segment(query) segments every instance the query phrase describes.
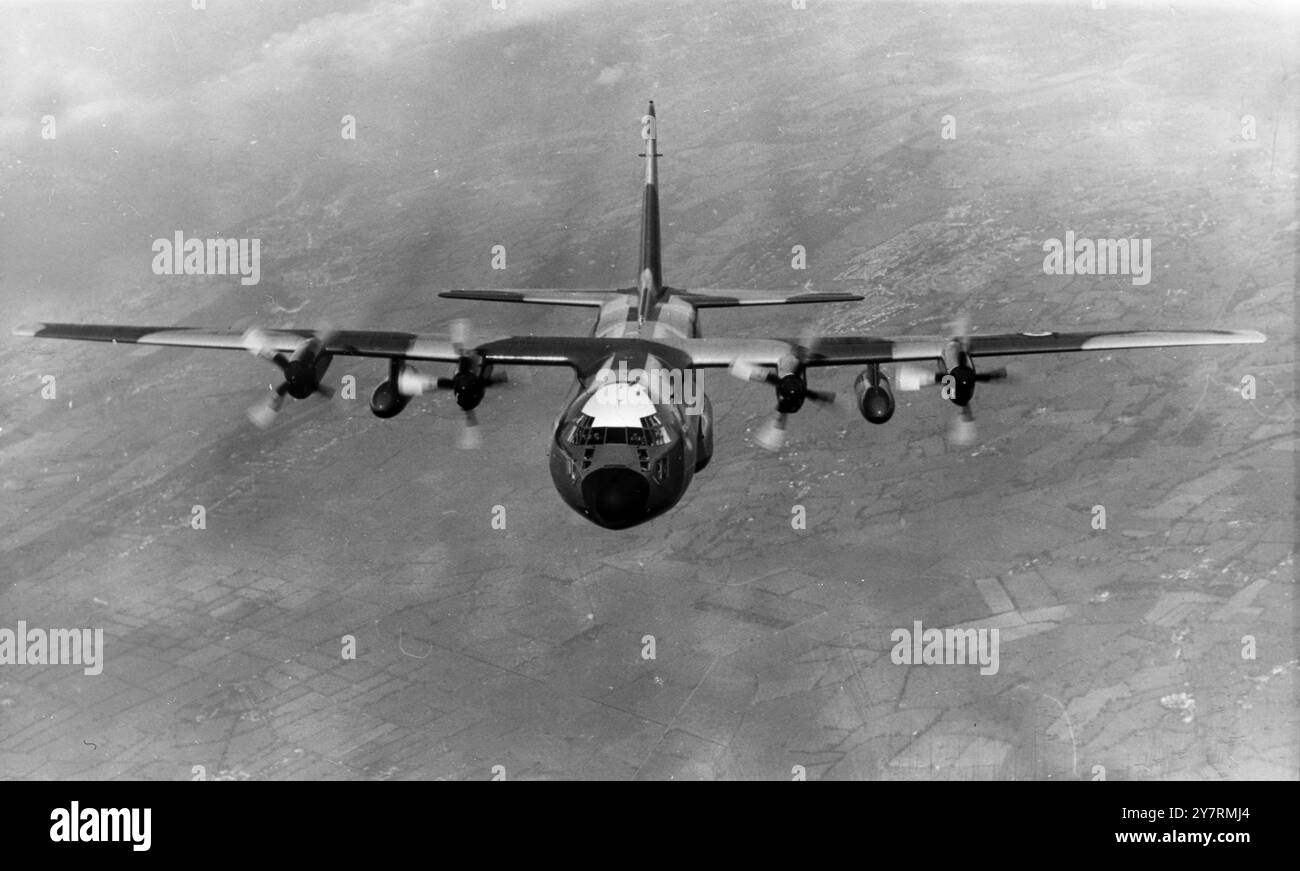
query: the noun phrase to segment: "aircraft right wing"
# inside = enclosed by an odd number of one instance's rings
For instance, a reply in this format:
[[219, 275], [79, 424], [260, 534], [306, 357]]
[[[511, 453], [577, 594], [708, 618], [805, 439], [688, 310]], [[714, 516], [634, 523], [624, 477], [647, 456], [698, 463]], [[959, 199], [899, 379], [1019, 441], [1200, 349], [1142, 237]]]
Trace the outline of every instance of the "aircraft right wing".
[[1153, 330], [1133, 330], [1108, 332], [1029, 332], [986, 336], [972, 335], [969, 339], [969, 353], [974, 357], [1133, 349], [1246, 344], [1262, 343], [1267, 339], [1262, 333], [1252, 330], [1211, 330], [1189, 331]]
[[[776, 367], [783, 358], [793, 357], [805, 367], [940, 360], [951, 338], [940, 336], [895, 337], [829, 336], [807, 340], [702, 338], [683, 340], [674, 344], [698, 367], [727, 367], [738, 361], [752, 365]], [[1184, 331], [1146, 330], [1142, 331], [1037, 332], [969, 336], [965, 339], [967, 352], [974, 357], [1216, 345], [1254, 344], [1266, 341], [1264, 334], [1251, 330], [1218, 330]]]

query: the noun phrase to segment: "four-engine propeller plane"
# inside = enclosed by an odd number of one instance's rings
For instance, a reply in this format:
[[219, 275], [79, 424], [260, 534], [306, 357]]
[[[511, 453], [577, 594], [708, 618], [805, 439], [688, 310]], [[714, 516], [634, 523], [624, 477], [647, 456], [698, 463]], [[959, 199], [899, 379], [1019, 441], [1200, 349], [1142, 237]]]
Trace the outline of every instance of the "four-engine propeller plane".
[[[976, 371], [976, 359], [1010, 355], [1263, 342], [1265, 336], [1255, 331], [1130, 331], [973, 335], [962, 325], [946, 336], [889, 337], [855, 336], [756, 339], [700, 337], [696, 313], [703, 308], [857, 301], [859, 294], [792, 291], [678, 289], [664, 285], [660, 246], [656, 119], [653, 101], [642, 120], [645, 166], [638, 274], [635, 287], [611, 290], [451, 290], [439, 295], [451, 298], [598, 308], [598, 319], [590, 336], [516, 336], [476, 342], [459, 326], [448, 339], [401, 332], [297, 329], [240, 330], [48, 323], [18, 327], [15, 334], [34, 337], [250, 351], [278, 366], [284, 377], [265, 402], [249, 410], [255, 423], [267, 426], [287, 395], [299, 399], [333, 392], [320, 382], [334, 355], [387, 358], [389, 376], [374, 390], [369, 408], [382, 419], [400, 414], [412, 397], [433, 389], [449, 389], [466, 416], [466, 435], [474, 434], [474, 412], [502, 366], [568, 366], [578, 375], [576, 389], [550, 433], [550, 471], [559, 494], [573, 509], [601, 527], [620, 529], [639, 524], [672, 508], [713, 455], [713, 411], [706, 395], [691, 389], [703, 369], [726, 368], [741, 378], [767, 383], [776, 391], [776, 413], [758, 438], [768, 448], [781, 446], [787, 417], [807, 401], [832, 402], [835, 395], [810, 389], [805, 376], [809, 368], [846, 365], [863, 366], [854, 383], [857, 409], [873, 425], [887, 422], [896, 408], [890, 377], [903, 389], [940, 384], [944, 396], [959, 408], [957, 436], [968, 436], [975, 383], [1005, 376], [1005, 370]], [[412, 360], [454, 364], [452, 377], [439, 379], [415, 371]]]

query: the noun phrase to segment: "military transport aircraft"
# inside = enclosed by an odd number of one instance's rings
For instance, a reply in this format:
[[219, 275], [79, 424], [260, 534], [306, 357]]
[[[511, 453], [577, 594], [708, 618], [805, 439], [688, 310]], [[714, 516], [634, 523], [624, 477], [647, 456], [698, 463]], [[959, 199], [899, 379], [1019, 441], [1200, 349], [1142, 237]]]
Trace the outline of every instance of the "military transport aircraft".
[[[299, 399], [333, 393], [321, 380], [334, 355], [387, 358], [389, 376], [374, 389], [369, 408], [382, 419], [397, 416], [414, 396], [433, 389], [449, 389], [466, 416], [466, 447], [473, 444], [475, 412], [487, 389], [501, 380], [495, 366], [568, 366], [577, 374], [576, 390], [550, 432], [550, 472], [561, 498], [580, 514], [604, 528], [621, 529], [637, 525], [672, 508], [713, 455], [712, 405], [699, 388], [700, 370], [725, 367], [739, 378], [769, 384], [776, 394], [776, 414], [761, 430], [757, 440], [772, 450], [782, 446], [787, 416], [809, 401], [832, 402], [835, 394], [809, 389], [806, 369], [851, 364], [863, 367], [854, 383], [857, 409], [869, 423], [884, 424], [895, 411], [890, 375], [905, 390], [933, 384], [958, 408], [957, 440], [968, 440], [973, 419], [970, 406], [976, 383], [1004, 377], [1005, 369], [977, 373], [976, 359], [1010, 355], [1263, 342], [1266, 337], [1255, 331], [1171, 331], [1035, 332], [972, 336], [963, 324], [948, 331], [951, 335], [902, 337], [703, 338], [698, 331], [697, 312], [705, 308], [861, 301], [858, 294], [754, 290], [678, 289], [662, 283], [657, 157], [657, 122], [653, 101], [641, 120], [645, 167], [637, 284], [623, 289], [465, 289], [442, 292], [446, 298], [597, 308], [599, 316], [590, 336], [515, 336], [475, 342], [459, 321], [449, 338], [385, 331], [277, 329], [236, 330], [49, 323], [18, 327], [15, 334], [34, 337], [249, 351], [277, 365], [284, 377], [266, 401], [249, 410], [254, 423], [268, 425], [287, 395]], [[438, 378], [416, 372], [412, 360], [454, 364], [452, 377]]]

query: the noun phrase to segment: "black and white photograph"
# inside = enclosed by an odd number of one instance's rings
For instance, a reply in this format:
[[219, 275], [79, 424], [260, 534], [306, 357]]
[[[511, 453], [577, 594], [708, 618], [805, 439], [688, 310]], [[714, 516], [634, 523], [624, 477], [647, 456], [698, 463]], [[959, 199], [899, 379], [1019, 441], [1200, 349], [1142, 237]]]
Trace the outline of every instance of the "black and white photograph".
[[[1300, 771], [1295, 545], [1297, 186], [1300, 170], [1300, 7], [1286, 0], [302, 0], [0, 2], [0, 781], [1296, 781]], [[121, 840], [149, 850], [149, 817], [112, 822], [81, 800], [51, 812], [50, 842]], [[1248, 817], [1229, 807], [1227, 836], [1248, 842]], [[1151, 823], [1132, 805], [1113, 836]]]

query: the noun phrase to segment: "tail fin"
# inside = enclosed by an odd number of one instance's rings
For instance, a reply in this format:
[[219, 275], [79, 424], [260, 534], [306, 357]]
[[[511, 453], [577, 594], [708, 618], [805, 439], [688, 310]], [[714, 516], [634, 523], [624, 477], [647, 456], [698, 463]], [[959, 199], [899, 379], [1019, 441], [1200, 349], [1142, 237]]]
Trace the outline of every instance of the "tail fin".
[[657, 160], [657, 123], [653, 101], [650, 101], [647, 114], [642, 118], [642, 137], [646, 144], [646, 150], [642, 155], [646, 160], [642, 215], [640, 251], [637, 280], [638, 296], [638, 319], [643, 322], [648, 315], [650, 308], [662, 295], [663, 285], [661, 260]]

